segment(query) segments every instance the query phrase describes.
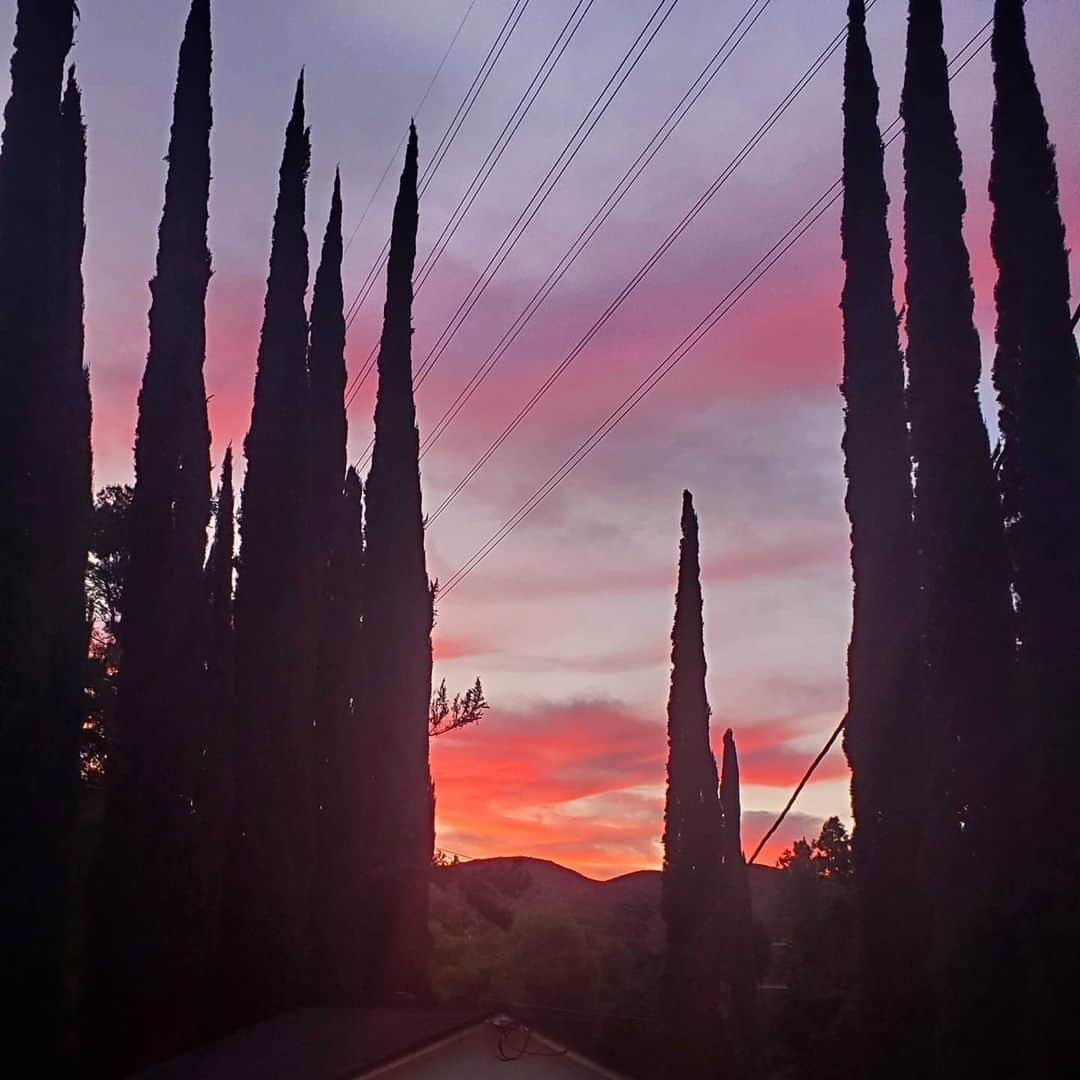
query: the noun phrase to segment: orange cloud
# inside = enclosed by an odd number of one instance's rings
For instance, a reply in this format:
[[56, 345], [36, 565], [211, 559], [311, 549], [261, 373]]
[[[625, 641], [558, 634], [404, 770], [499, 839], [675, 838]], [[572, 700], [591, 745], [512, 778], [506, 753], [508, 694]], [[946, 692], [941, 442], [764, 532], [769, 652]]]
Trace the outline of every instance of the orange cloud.
[[[667, 734], [661, 717], [649, 719], [614, 701], [576, 701], [515, 712], [500, 710], [476, 726], [433, 740], [432, 768], [435, 781], [438, 844], [471, 857], [522, 854], [551, 859], [600, 878], [660, 864]], [[805, 769], [809, 756], [789, 746], [796, 733], [789, 722], [777, 721], [742, 727], [743, 783], [791, 788]], [[796, 814], [770, 843], [761, 860], [769, 863], [799, 835], [815, 834], [820, 822]], [[752, 812], [744, 818], [744, 841], [750, 847], [767, 828]], [[843, 758], [827, 761], [821, 780], [844, 774]]]

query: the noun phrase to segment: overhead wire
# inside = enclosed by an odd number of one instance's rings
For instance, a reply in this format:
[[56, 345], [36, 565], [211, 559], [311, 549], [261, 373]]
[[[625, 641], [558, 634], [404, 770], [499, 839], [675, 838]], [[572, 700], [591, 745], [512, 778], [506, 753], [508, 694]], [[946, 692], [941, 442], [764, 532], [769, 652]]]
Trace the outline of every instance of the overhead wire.
[[779, 828], [818, 767], [830, 751], [846, 725], [846, 714], [831, 734], [798, 783], [783, 809], [761, 839], [746, 864], [753, 865], [768, 842]]
[[[629, 413], [768, 272], [783, 256], [840, 198], [843, 188], [842, 176], [828, 187], [729, 291], [605, 419], [495, 533], [451, 576], [440, 590], [440, 597], [448, 596], [543, 501]], [[956, 63], [992, 24], [991, 18], [957, 53], [950, 64], [950, 80], [960, 74], [989, 44], [989, 35], [962, 62]], [[902, 132], [902, 122], [898, 117], [883, 132], [884, 145], [888, 147]]]
[[[524, 207], [437, 339], [414, 377], [414, 388], [422, 384], [528, 227], [538, 213], [670, 16], [679, 0], [660, 0], [571, 135]], [[346, 399], [347, 409], [359, 390], [358, 385]], [[372, 446], [369, 442], [365, 455], [365, 465]]]
[[[419, 293], [466, 216], [561, 59], [596, 0], [576, 0], [567, 19], [504, 124], [501, 130], [451, 214], [431, 250], [419, 266], [414, 292]], [[377, 339], [372, 345], [358, 374], [346, 392], [345, 407], [349, 408], [373, 371], [379, 345]], [[389, 245], [387, 241], [380, 259]]]
[[552, 270], [442, 415], [421, 443], [421, 458], [429, 452], [468, 403], [570, 268], [592, 240], [722, 69], [735, 50], [767, 9], [772, 0], [754, 0], [636, 158], [582, 229]]
[[[421, 194], [428, 188], [489, 79], [531, 0], [513, 0], [513, 4], [459, 105], [443, 133], [421, 178], [420, 187]], [[389, 239], [383, 245], [346, 312], [346, 329], [350, 329], [377, 280], [389, 247]]]
[[631, 277], [584, 334], [541, 384], [509, 423], [430, 515], [429, 523], [433, 523], [457, 497], [532, 411], [651, 271], [797, 99], [842, 43], [847, 33], [845, 26], [820, 53], [730, 162], [721, 171], [682, 218]]
[[432, 347], [417, 373], [416, 387], [421, 385], [523, 234], [551, 194], [659, 33], [676, 7], [678, 0], [660, 0], [548, 170], [544, 177], [488, 261], [480, 275]]
[[[478, 0], [470, 0], [441, 58], [413, 112], [413, 117], [419, 117], [461, 34]], [[381, 190], [393, 165], [401, 151], [407, 137], [406, 131], [399, 140], [365, 206], [344, 248], [344, 254], [349, 251], [376, 198]]]
[[416, 293], [420, 291], [452, 239], [467, 213], [544, 87], [596, 0], [578, 0], [545, 57], [509, 116], [495, 141], [451, 215], [431, 250], [422, 262], [417, 275]]

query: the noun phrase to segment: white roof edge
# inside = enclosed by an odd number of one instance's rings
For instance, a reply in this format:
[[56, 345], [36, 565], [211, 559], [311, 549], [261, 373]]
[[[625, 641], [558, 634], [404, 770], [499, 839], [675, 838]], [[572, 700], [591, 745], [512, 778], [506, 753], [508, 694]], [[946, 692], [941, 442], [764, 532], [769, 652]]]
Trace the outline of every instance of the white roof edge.
[[490, 1014], [447, 1035], [436, 1039], [374, 1068], [350, 1074], [351, 1080], [356, 1080], [383, 1075], [407, 1062], [417, 1060], [458, 1041], [485, 1025], [503, 1021], [523, 1026], [536, 1038], [568, 1058], [592, 1070], [608, 1080], [628, 1080], [625, 1076], [606, 1067], [547, 1035], [504, 1010], [493, 1010]]

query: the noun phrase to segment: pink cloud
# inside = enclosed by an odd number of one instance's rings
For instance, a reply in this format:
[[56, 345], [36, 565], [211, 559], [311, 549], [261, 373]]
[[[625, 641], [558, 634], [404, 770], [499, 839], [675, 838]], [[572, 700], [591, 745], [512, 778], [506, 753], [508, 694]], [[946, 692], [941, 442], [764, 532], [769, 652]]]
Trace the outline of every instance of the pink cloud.
[[[523, 853], [553, 859], [591, 874], [604, 876], [659, 864], [667, 746], [662, 715], [652, 720], [616, 702], [578, 701], [514, 712], [497, 710], [479, 725], [433, 740], [432, 751], [439, 844], [472, 857]], [[737, 727], [743, 783], [791, 788], [806, 768], [809, 755], [789, 745], [802, 731], [798, 722], [775, 720]], [[845, 774], [843, 759], [827, 761], [817, 779], [834, 779]], [[747, 823], [744, 843], [758, 842], [751, 823]], [[717, 750], [723, 726], [716, 722], [714, 732]], [[786, 847], [791, 838], [786, 831], [780, 838]]]

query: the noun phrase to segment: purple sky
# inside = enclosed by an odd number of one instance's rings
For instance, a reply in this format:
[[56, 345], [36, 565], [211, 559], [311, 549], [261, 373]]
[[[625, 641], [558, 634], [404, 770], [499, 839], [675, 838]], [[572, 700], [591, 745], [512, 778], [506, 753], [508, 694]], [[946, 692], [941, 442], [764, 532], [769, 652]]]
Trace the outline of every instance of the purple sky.
[[[750, 848], [843, 711], [850, 594], [840, 452], [839, 239], [834, 210], [439, 609], [436, 674], [457, 689], [480, 673], [494, 709], [481, 727], [435, 744], [440, 844], [468, 855], [523, 852], [555, 858], [601, 876], [658, 862], [663, 773], [663, 714], [681, 488], [692, 488], [701, 517], [711, 698], [718, 729], [732, 724], [744, 755], [745, 844]], [[322, 235], [334, 165], [342, 165], [347, 230], [357, 222], [467, 5], [467, 0], [218, 0], [214, 7], [215, 112], [207, 378], [216, 458], [246, 431], [282, 135], [298, 70], [306, 64], [313, 156], [308, 213], [314, 259]], [[493, 532], [839, 174], [841, 57], [838, 53], [529, 418], [429, 532], [429, 565], [444, 580]], [[146, 318], [176, 57], [188, 0], [84, 0], [75, 53], [89, 122], [87, 347], [94, 397], [96, 483], [130, 480], [135, 399], [146, 349]], [[424, 465], [425, 504], [432, 510], [844, 24], [844, 0], [773, 0], [730, 61]], [[417, 397], [422, 433], [430, 428], [743, 13], [749, 0], [682, 0]], [[597, 0], [417, 301], [415, 349], [420, 362], [652, 10], [656, 0]], [[570, 0], [533, 0], [421, 205], [420, 258], [424, 257], [574, 5]], [[1066, 222], [1075, 232], [1080, 195], [1075, 56], [1080, 52], [1080, 7], [1071, 0], [1030, 0], [1029, 36], [1059, 157]], [[954, 82], [954, 102], [964, 155], [978, 315], [988, 358], [993, 324], [987, 183], [991, 87], [988, 49]], [[418, 119], [422, 169], [512, 3], [478, 0]], [[895, 117], [902, 66], [904, 3], [880, 0], [868, 15], [885, 123]], [[395, 163], [346, 256], [346, 293], [354, 295], [386, 237], [399, 165]], [[838, 750], [803, 798], [783, 841], [815, 829], [825, 814], [848, 814], [847, 777]], [[948, 0], [945, 47], [952, 54], [990, 17], [990, 0]], [[379, 329], [382, 277], [349, 336], [350, 370], [362, 365]], [[370, 385], [350, 410], [351, 452], [359, 459], [370, 437]], [[899, 237], [899, 142], [889, 153], [895, 239]], [[0, 0], [9, 42], [16, 0]]]

